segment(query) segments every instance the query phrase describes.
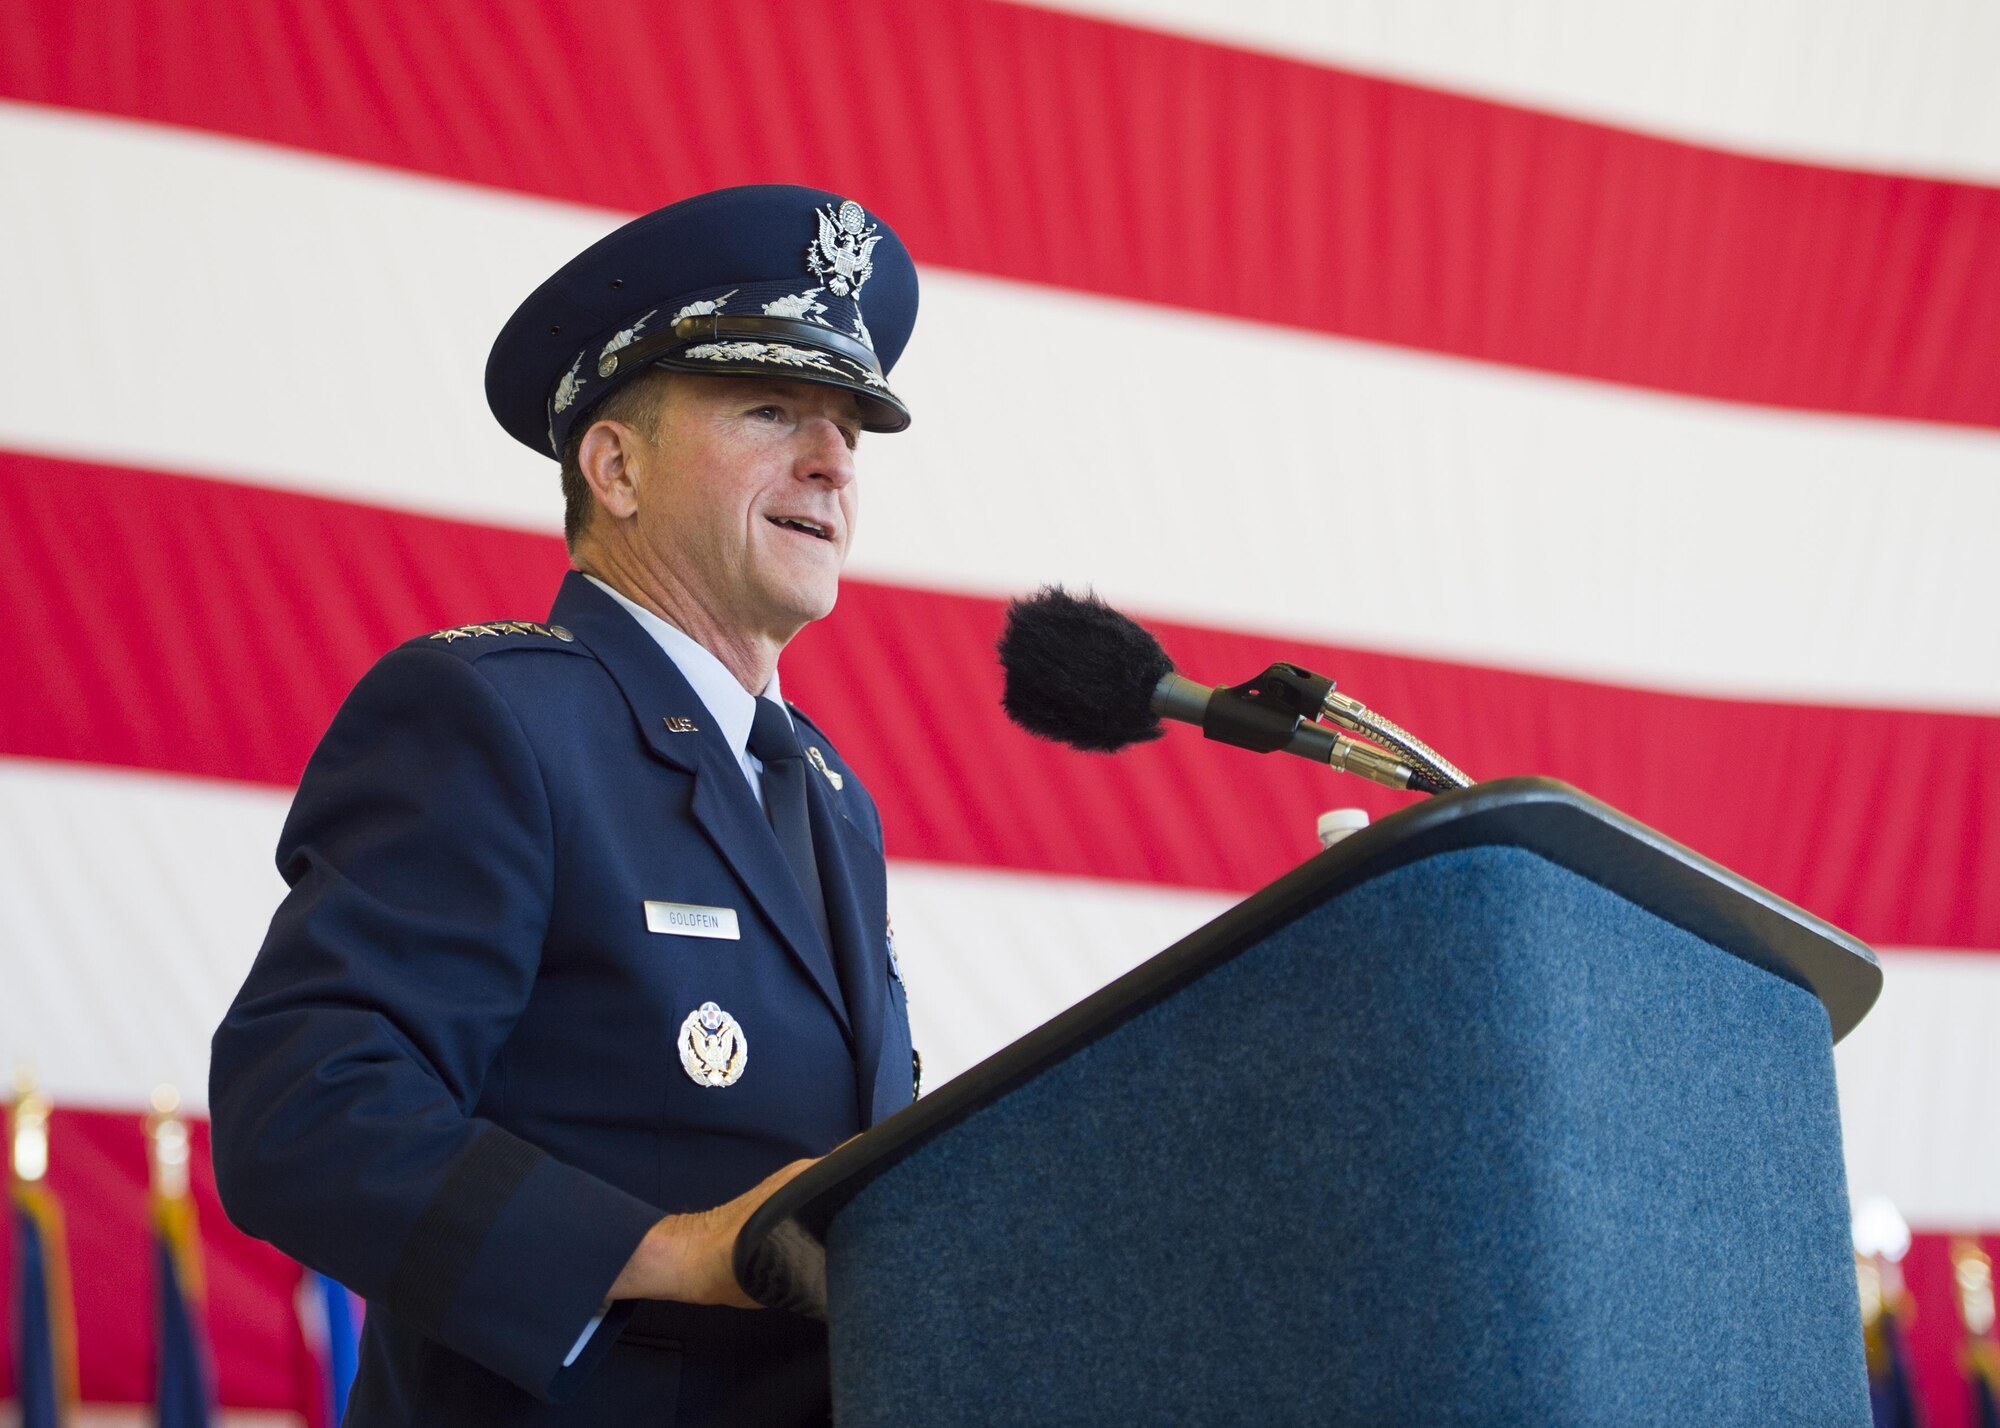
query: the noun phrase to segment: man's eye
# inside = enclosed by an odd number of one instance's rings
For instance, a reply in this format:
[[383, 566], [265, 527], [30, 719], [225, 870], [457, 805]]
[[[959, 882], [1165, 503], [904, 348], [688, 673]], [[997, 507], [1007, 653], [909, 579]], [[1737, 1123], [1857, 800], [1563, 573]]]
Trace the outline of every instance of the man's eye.
[[782, 409], [774, 405], [765, 405], [754, 409], [751, 414], [761, 419], [774, 420], [783, 417]]

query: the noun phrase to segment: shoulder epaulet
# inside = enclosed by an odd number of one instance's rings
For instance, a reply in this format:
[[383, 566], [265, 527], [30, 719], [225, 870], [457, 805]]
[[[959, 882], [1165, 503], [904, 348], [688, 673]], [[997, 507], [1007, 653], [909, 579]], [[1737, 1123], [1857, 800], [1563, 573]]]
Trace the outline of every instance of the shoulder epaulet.
[[574, 642], [574, 635], [563, 626], [524, 621], [495, 621], [463, 625], [439, 630], [423, 638], [427, 641], [441, 642], [448, 646], [455, 645], [458, 641], [523, 636], [552, 640], [566, 645]]

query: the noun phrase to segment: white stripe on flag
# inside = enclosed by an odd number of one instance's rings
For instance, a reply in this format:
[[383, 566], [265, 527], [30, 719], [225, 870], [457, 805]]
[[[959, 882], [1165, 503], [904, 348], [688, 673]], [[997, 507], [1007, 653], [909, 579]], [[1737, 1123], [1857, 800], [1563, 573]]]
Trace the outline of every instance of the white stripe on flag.
[[924, 1087], [932, 1090], [1208, 922], [1239, 900], [1227, 893], [896, 860], [890, 864], [890, 905], [900, 964], [907, 980], [914, 1042], [924, 1058]]
[[255, 786], [43, 761], [0, 758], [0, 864], [10, 869], [12, 892], [0, 901], [0, 943], [9, 949], [6, 995], [0, 997], [0, 1054], [33, 1066], [40, 1083], [57, 1102], [114, 1107], [142, 1106], [155, 1084], [171, 1083], [191, 1108], [206, 1106], [208, 1041], [241, 983], [284, 890], [273, 857], [290, 796]]
[[1912, 1222], [1925, 1227], [2000, 1230], [2000, 1122], [1993, 1113], [1993, 1091], [2000, 1086], [2000, 953], [1925, 953], [1905, 950], [1882, 954], [1885, 976], [1883, 995], [1866, 1020], [1836, 1048], [1850, 1195], [1856, 1204], [1874, 1195], [1887, 1195]]
[[[2000, 433], [1757, 408], [1675, 397], [933, 270], [912, 354], [895, 375], [919, 416], [909, 435], [865, 443], [869, 490], [854, 573], [932, 588], [1008, 594], [1052, 578], [1090, 584], [1141, 611], [1207, 624], [1695, 692], [1944, 709], [2000, 710], [2000, 594], [1987, 544], [2000, 522]], [[485, 410], [479, 382], [488, 341], [515, 302], [552, 267], [616, 221], [607, 214], [177, 130], [0, 103], [0, 197], [13, 217], [0, 294], [12, 331], [0, 354], [0, 445], [233, 478], [550, 532], [560, 520], [552, 465], [504, 438]]]

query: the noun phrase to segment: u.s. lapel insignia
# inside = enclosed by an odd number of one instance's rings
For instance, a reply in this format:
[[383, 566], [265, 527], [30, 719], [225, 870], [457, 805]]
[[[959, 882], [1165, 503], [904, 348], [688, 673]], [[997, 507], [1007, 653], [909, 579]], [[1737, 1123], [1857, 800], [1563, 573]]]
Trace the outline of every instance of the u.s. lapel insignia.
[[698, 727], [691, 718], [679, 716], [663, 716], [663, 723], [668, 732], [677, 734], [698, 732]]
[[817, 746], [808, 746], [807, 756], [810, 763], [826, 778], [833, 790], [840, 791], [844, 785], [844, 776], [829, 767]]
[[812, 273], [837, 297], [851, 297], [858, 303], [860, 289], [872, 272], [872, 250], [881, 240], [879, 225], [868, 224], [866, 213], [858, 203], [849, 200], [841, 203], [836, 211], [832, 204], [815, 211], [818, 227], [817, 237], [807, 248], [807, 264]]
[[684, 1020], [678, 1036], [680, 1059], [688, 1075], [699, 1085], [719, 1088], [731, 1086], [740, 1079], [747, 1063], [747, 1041], [739, 1024], [713, 1002], [705, 1002]]

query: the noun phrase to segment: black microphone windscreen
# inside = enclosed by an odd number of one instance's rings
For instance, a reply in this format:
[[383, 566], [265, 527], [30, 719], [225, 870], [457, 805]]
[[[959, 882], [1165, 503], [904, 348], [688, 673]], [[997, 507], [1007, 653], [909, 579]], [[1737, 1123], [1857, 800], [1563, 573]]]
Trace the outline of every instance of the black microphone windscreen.
[[1091, 595], [1079, 598], [1051, 585], [1028, 598], [1011, 602], [998, 651], [1006, 675], [1002, 704], [1008, 717], [1034, 735], [1085, 750], [1107, 752], [1160, 737], [1163, 727], [1149, 705], [1156, 685], [1175, 668], [1156, 639], [1144, 628]]

